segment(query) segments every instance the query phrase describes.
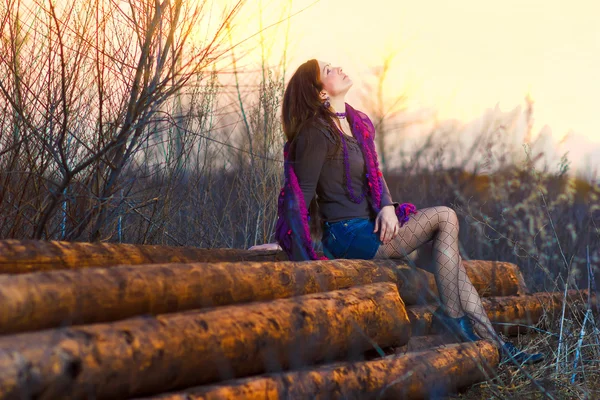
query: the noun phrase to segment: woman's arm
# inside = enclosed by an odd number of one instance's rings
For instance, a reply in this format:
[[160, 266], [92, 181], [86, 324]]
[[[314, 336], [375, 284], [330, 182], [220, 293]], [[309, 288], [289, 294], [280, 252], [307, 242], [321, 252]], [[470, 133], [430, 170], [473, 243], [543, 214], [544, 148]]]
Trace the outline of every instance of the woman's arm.
[[311, 126], [303, 128], [299, 133], [295, 143], [294, 154], [294, 170], [298, 179], [299, 186], [303, 193], [305, 203], [307, 210], [315, 194], [318, 181], [320, 176], [321, 170], [326, 158], [327, 153], [328, 143], [324, 133], [320, 129]]
[[[383, 186], [381, 202], [381, 209], [376, 218], [374, 228], [374, 233], [379, 231], [380, 240], [384, 243], [389, 243], [390, 240], [397, 235], [399, 228], [399, 221], [396, 215], [395, 210], [399, 203], [392, 201], [387, 184], [382, 175], [382, 180]], [[394, 206], [394, 210], [388, 207], [393, 205]]]
[[382, 175], [383, 191], [382, 190], [381, 208], [382, 208], [389, 205], [393, 205], [396, 209], [399, 205], [399, 203], [393, 201], [388, 187], [386, 182], [383, 176]]
[[282, 250], [281, 246], [277, 243], [266, 243], [268, 244], [255, 245], [249, 248], [248, 250], [269, 251], [277, 251]]

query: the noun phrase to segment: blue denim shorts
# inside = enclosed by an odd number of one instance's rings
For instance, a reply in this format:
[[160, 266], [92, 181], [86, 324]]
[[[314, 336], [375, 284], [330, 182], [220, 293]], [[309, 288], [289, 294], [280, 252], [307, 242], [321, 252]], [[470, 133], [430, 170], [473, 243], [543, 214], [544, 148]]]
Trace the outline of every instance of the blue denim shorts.
[[331, 223], [329, 222], [324, 222], [322, 242], [324, 254], [331, 259], [335, 258], [358, 259], [372, 259], [375, 255], [381, 243], [379, 239], [379, 232], [373, 234], [374, 226], [374, 220], [367, 218], [354, 218]]

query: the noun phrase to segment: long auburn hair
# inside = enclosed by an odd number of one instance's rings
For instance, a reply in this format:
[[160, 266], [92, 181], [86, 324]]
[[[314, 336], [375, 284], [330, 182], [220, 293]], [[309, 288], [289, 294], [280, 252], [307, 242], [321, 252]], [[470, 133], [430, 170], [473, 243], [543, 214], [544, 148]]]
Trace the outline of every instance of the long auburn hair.
[[[284, 92], [282, 108], [282, 122], [284, 134], [291, 144], [289, 154], [293, 158], [295, 138], [305, 124], [310, 123], [335, 132], [334, 136], [336, 143], [336, 152], [341, 151], [342, 143], [336, 126], [333, 119], [335, 115], [331, 108], [325, 108], [319, 96], [323, 86], [320, 77], [320, 68], [316, 59], [311, 59], [301, 65], [292, 76]], [[320, 214], [315, 196], [308, 207], [310, 217], [310, 231], [313, 240], [321, 241], [322, 231]]]

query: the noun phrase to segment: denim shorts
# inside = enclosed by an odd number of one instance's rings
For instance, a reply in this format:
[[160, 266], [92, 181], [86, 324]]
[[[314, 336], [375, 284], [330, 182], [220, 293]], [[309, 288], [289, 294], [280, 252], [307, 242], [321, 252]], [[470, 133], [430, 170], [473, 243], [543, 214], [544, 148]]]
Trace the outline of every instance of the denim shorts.
[[323, 228], [323, 233], [322, 242], [324, 254], [331, 259], [335, 258], [358, 259], [373, 259], [381, 243], [379, 239], [379, 232], [373, 234], [374, 226], [374, 220], [367, 218], [355, 218], [333, 222], [325, 222]]

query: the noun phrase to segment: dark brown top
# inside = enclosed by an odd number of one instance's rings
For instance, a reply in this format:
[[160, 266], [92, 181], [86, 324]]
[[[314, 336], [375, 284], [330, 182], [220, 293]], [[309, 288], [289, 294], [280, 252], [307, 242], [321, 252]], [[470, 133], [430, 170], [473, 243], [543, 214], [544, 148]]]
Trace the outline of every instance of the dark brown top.
[[[344, 159], [342, 150], [336, 151], [337, 146], [333, 134], [330, 130], [309, 122], [299, 132], [291, 148], [293, 152], [293, 165], [307, 208], [314, 197], [316, 192], [317, 200], [323, 221], [333, 222], [346, 219], [366, 217], [375, 218], [374, 213], [369, 205], [370, 198], [367, 194], [359, 205], [349, 199], [347, 192], [344, 173]], [[359, 197], [366, 182], [366, 171], [364, 159], [359, 145], [354, 137], [345, 136], [347, 144], [351, 178], [355, 197]], [[383, 179], [382, 207], [393, 204], [396, 208], [399, 203], [393, 202], [387, 185]]]

